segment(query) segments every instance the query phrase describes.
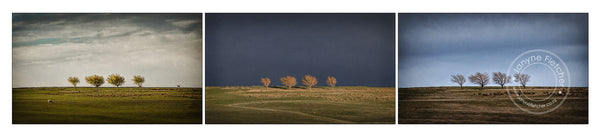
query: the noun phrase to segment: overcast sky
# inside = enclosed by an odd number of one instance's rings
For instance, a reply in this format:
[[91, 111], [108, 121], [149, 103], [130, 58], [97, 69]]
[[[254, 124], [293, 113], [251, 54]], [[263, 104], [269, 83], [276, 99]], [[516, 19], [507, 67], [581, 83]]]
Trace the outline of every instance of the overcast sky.
[[[571, 85], [588, 87], [588, 14], [582, 14], [404, 14], [400, 13], [398, 17], [399, 87], [453, 86], [459, 86], [449, 80], [452, 74], [472, 75], [478, 72], [487, 72], [491, 77], [493, 72], [505, 72], [515, 58], [525, 51], [536, 49], [542, 49], [550, 51], [558, 55], [567, 65], [571, 75]], [[554, 79], [552, 73], [544, 67], [530, 69], [531, 79], [528, 86], [550, 86]], [[487, 86], [500, 86], [490, 82]], [[464, 86], [476, 86], [469, 82]], [[513, 82], [508, 85], [518, 85]]]
[[315, 76], [319, 80], [318, 86], [327, 86], [325, 82], [328, 76], [333, 76], [337, 78], [337, 86], [362, 86], [395, 87], [395, 14], [391, 13], [361, 14], [349, 14], [206, 14], [206, 86], [238, 86], [261, 85], [260, 78], [267, 77], [271, 79], [273, 85], [282, 85], [279, 78], [289, 75], [296, 77], [298, 82], [298, 86], [302, 86], [301, 78], [308, 74]]
[[[36, 87], [59, 86], [72, 86], [66, 79], [71, 76], [79, 77], [80, 81], [79, 86], [92, 86], [85, 82], [85, 76], [96, 74], [106, 77], [110, 74], [117, 73], [127, 78], [124, 86], [135, 86], [131, 80], [134, 75], [143, 75], [146, 80], [143, 86], [152, 87], [172, 87], [179, 85], [186, 87], [202, 87], [202, 14], [13, 14], [13, 31], [12, 35], [13, 57], [13, 87]], [[112, 86], [106, 82], [103, 87]]]

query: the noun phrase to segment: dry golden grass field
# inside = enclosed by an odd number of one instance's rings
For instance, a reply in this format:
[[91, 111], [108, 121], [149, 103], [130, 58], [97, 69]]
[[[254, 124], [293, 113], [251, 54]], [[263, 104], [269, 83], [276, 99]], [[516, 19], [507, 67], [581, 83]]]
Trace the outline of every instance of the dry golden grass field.
[[376, 124], [380, 123], [393, 124], [395, 121], [395, 88], [358, 87], [337, 87], [333, 88], [325, 87], [314, 87], [310, 90], [302, 87], [296, 87], [288, 90], [283, 87], [272, 87], [268, 88], [257, 86], [253, 87], [206, 87], [206, 121], [208, 124], [223, 123], [251, 123], [266, 124], [289, 123], [311, 123], [316, 124], [369, 123]]

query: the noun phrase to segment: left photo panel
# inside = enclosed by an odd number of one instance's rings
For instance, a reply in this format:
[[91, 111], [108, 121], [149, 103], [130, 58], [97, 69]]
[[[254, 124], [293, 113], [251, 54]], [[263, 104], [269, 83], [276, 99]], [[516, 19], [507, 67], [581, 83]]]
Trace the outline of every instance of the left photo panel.
[[127, 13], [129, 14], [79, 13], [60, 14], [52, 13], [12, 13], [12, 124], [202, 124], [202, 86], [202, 13], [146, 14]]

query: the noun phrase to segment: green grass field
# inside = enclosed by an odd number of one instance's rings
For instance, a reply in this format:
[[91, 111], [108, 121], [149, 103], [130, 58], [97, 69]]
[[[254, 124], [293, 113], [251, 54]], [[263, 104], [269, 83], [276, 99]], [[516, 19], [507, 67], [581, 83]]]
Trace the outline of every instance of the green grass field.
[[256, 123], [269, 124], [292, 123], [311, 123], [315, 124], [334, 123], [384, 123], [391, 124], [395, 123], [395, 88], [357, 87], [336, 87], [332, 89], [328, 87], [314, 87], [310, 90], [303, 87], [288, 90], [282, 87], [272, 87], [268, 89], [264, 87], [257, 86], [253, 87], [206, 87], [206, 124], [225, 123]]
[[[561, 123], [584, 124], [588, 124], [588, 88], [571, 88], [571, 92], [566, 101], [554, 111], [544, 114], [531, 114], [521, 110], [516, 106], [506, 94], [506, 90], [499, 87], [487, 87], [482, 91], [475, 87], [465, 87], [463, 90], [458, 87], [424, 87], [422, 88], [400, 88], [398, 92], [398, 122], [401, 124], [413, 123], [417, 124], [434, 123], [456, 123], [460, 124], [471, 123], [496, 123], [519, 124], [534, 123], [538, 124], [549, 123]], [[550, 88], [542, 87], [528, 87], [525, 91], [536, 94], [531, 94], [526, 96], [533, 98], [543, 98], [548, 96], [543, 93], [550, 91]]]
[[[99, 88], [99, 91], [95, 91], [95, 88], [75, 88], [53, 87], [51, 88], [14, 88], [12, 94], [13, 123], [16, 124], [137, 124], [194, 123], [198, 124], [202, 123], [202, 92], [201, 88], [117, 88]], [[55, 104], [49, 104], [47, 100], [54, 100]]]

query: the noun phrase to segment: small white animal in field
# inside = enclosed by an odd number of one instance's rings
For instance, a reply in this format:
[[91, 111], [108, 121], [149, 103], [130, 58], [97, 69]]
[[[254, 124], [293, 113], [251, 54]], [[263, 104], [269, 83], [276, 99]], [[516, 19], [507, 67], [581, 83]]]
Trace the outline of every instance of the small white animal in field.
[[561, 95], [562, 95], [562, 91], [558, 91], [558, 94]]
[[48, 104], [53, 104], [55, 102], [52, 100], [48, 100]]

